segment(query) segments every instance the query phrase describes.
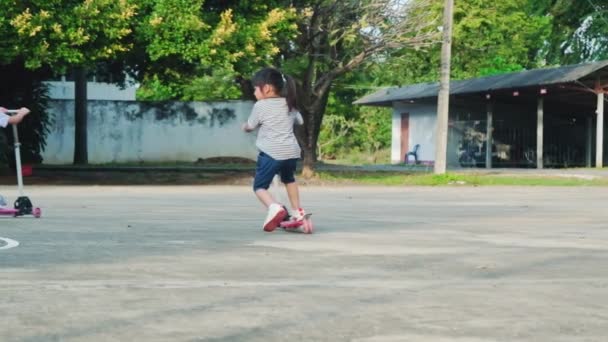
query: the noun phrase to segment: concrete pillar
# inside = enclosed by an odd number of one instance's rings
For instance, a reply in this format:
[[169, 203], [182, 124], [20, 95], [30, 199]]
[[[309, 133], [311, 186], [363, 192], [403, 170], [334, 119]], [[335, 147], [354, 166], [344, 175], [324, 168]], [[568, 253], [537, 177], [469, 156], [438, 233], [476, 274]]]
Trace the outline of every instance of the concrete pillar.
[[493, 139], [492, 135], [493, 131], [493, 106], [491, 102], [487, 102], [487, 113], [486, 142], [486, 168], [492, 168], [492, 153]]
[[597, 110], [596, 133], [596, 168], [603, 168], [603, 141], [604, 141], [603, 137], [604, 115], [604, 92], [600, 90], [597, 95]]
[[539, 97], [537, 105], [537, 149], [536, 153], [537, 161], [537, 168], [542, 170], [543, 166], [543, 148], [544, 126], [544, 97]]
[[593, 118], [588, 116], [587, 121], [587, 129], [586, 158], [586, 166], [588, 167], [592, 167], [592, 160], [593, 138]]

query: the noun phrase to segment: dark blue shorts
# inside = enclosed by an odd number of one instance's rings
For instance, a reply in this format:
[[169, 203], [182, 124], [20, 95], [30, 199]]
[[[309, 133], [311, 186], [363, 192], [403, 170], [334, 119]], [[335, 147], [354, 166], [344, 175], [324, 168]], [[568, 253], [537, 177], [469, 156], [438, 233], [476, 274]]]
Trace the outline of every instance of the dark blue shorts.
[[279, 174], [282, 182], [286, 184], [295, 182], [295, 175], [297, 160], [299, 159], [276, 160], [263, 152], [260, 152], [257, 159], [256, 171], [253, 188], [255, 192], [260, 189], [268, 189], [275, 175]]

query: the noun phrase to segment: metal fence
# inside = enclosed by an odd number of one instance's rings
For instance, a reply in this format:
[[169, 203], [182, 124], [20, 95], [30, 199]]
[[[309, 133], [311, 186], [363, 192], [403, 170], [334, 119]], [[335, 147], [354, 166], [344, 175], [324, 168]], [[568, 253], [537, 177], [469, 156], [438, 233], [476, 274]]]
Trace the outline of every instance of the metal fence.
[[[544, 144], [543, 161], [545, 167], [562, 167], [583, 166], [587, 165], [587, 134], [585, 123], [574, 120], [567, 120], [556, 118], [546, 118], [544, 125]], [[518, 123], [505, 120], [495, 120], [493, 124], [492, 143], [492, 167], [536, 167], [536, 124], [523, 122]], [[460, 167], [485, 167], [486, 161], [487, 137], [487, 122], [483, 120], [450, 121], [449, 140], [455, 148], [451, 150], [455, 153], [450, 159]]]

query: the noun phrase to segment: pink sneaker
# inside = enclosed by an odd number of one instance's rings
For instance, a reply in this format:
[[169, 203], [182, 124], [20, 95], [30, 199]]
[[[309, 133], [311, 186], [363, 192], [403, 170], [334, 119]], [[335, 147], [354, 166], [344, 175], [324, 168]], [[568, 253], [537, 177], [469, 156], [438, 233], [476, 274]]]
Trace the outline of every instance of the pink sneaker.
[[304, 218], [306, 214], [306, 213], [303, 208], [293, 209], [291, 216], [291, 220], [298, 221], [302, 221]]
[[267, 216], [263, 228], [265, 232], [271, 232], [275, 230], [287, 215], [287, 211], [279, 204], [274, 203], [269, 206]]

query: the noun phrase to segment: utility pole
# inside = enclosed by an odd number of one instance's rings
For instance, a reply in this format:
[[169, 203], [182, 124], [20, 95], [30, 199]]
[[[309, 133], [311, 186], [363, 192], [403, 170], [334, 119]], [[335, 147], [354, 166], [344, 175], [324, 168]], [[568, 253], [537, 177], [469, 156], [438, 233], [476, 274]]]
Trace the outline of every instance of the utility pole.
[[443, 24], [443, 37], [441, 59], [441, 72], [440, 87], [438, 97], [436, 134], [436, 148], [434, 168], [434, 174], [445, 174], [446, 168], [449, 110], [449, 95], [450, 81], [451, 59], [451, 46], [452, 36], [453, 16], [454, 0], [445, 0]]

